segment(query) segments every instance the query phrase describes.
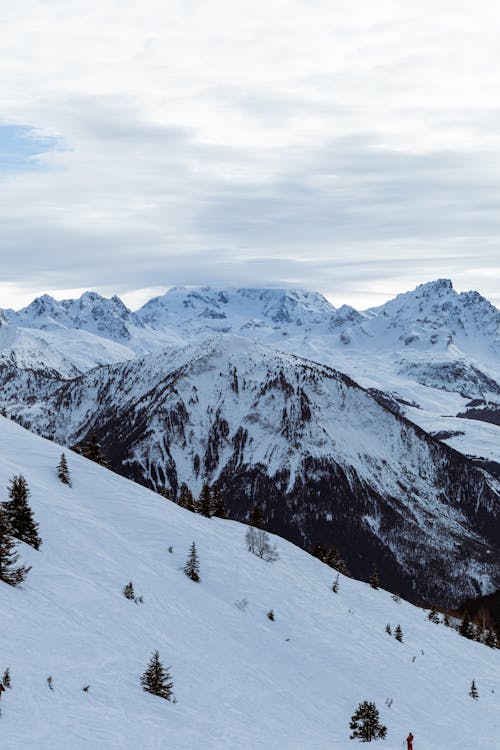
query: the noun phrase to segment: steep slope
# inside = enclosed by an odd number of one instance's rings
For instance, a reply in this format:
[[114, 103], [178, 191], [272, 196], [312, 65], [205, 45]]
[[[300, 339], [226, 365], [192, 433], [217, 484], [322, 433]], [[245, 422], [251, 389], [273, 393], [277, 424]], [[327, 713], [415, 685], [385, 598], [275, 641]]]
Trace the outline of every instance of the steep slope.
[[386, 584], [417, 600], [452, 602], [497, 586], [500, 574], [492, 556], [499, 553], [500, 507], [497, 484], [453, 451], [430, 439], [424, 432], [389, 409], [347, 377], [327, 367], [254, 344], [242, 338], [226, 336], [113, 367], [98, 368], [54, 391], [46, 402], [9, 407], [26, 426], [69, 445], [96, 433], [118, 471], [156, 488], [166, 485], [176, 493], [183, 482], [198, 494], [204, 481], [219, 483], [224, 490], [232, 517], [244, 519], [257, 501], [262, 506], [270, 529], [308, 548], [318, 541], [340, 545], [354, 574], [367, 579], [376, 565]]
[[[331, 593], [332, 570], [283, 540], [276, 539], [281, 559], [272, 565], [247, 552], [244, 542], [245, 528], [237, 523], [195, 516], [147, 490], [70, 453], [71, 489], [57, 481], [55, 469], [61, 449], [0, 418], [0, 486], [5, 486], [13, 474], [23, 472], [32, 491], [32, 503], [44, 542], [39, 553], [20, 544], [21, 555], [34, 566], [22, 590], [0, 584], [2, 670], [10, 665], [13, 689], [2, 694], [2, 742], [7, 748], [153, 750], [166, 746], [182, 750], [276, 749], [346, 750], [358, 745], [349, 740], [349, 718], [361, 700], [375, 700], [389, 733], [383, 747], [398, 750], [411, 727], [420, 748], [467, 750], [478, 745], [493, 749], [499, 732], [500, 652], [462, 638], [453, 630], [428, 622], [424, 612], [402, 601], [393, 601], [388, 593], [340, 576], [340, 593]], [[172, 672], [177, 703], [169, 703], [142, 692], [138, 681], [154, 648]], [[191, 541], [196, 540], [201, 560], [201, 583], [195, 585], [181, 572]], [[121, 588], [130, 578], [145, 601], [139, 606], [121, 596]], [[401, 624], [405, 639], [401, 644], [384, 632], [386, 623]], [[478, 702], [467, 696], [473, 677], [479, 689]], [[277, 615], [274, 623], [265, 616], [271, 606]], [[49, 691], [46, 680], [50, 674], [55, 691]]]

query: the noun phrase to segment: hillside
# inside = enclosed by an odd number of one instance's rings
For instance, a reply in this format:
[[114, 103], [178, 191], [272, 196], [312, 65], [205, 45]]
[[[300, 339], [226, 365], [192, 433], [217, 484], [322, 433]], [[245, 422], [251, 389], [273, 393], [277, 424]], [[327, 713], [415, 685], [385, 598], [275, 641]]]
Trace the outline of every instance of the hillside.
[[165, 486], [176, 496], [183, 482], [198, 496], [204, 482], [218, 483], [227, 497], [231, 517], [241, 521], [248, 517], [255, 502], [260, 505], [270, 529], [309, 550], [316, 542], [339, 546], [353, 574], [367, 581], [375, 566], [386, 584], [414, 601], [449, 605], [500, 586], [500, 571], [492, 561], [498, 558], [500, 530], [499, 485], [457, 453], [435, 441], [341, 373], [322, 365], [255, 344], [242, 337], [227, 335], [223, 339], [213, 336], [198, 343], [118, 365], [95, 369], [18, 411], [27, 427], [70, 446], [96, 433], [116, 470], [157, 489]]
[[[245, 550], [245, 527], [233, 521], [198, 517], [147, 490], [69, 452], [73, 488], [62, 485], [54, 473], [61, 449], [0, 417], [0, 486], [5, 487], [13, 474], [23, 472], [32, 491], [32, 504], [44, 543], [39, 553], [21, 544], [22, 558], [34, 566], [24, 587], [16, 590], [1, 583], [0, 669], [10, 666], [13, 688], [2, 696], [1, 730], [4, 747], [38, 748], [42, 750], [134, 749], [154, 750], [166, 746], [179, 750], [274, 749], [344, 750], [358, 745], [348, 739], [348, 721], [360, 700], [375, 700], [388, 731], [386, 750], [399, 750], [410, 728], [417, 748], [451, 750], [495, 747], [500, 727], [500, 652], [462, 638], [453, 630], [427, 622], [425, 612], [370, 586], [340, 576], [340, 592], [331, 592], [332, 570], [284, 540], [276, 539], [280, 560], [268, 564]], [[159, 650], [164, 663], [171, 666], [177, 703], [171, 704], [142, 692], [138, 681], [154, 648]], [[181, 571], [192, 540], [198, 545], [202, 581], [195, 585]], [[130, 578], [145, 603], [137, 605], [122, 596], [121, 589]], [[384, 631], [386, 623], [401, 624], [405, 642], [399, 643]], [[467, 696], [472, 678], [479, 688], [478, 702]], [[265, 616], [270, 607], [277, 613], [275, 623]], [[53, 676], [54, 693], [47, 688], [47, 676]], [[248, 602], [244, 612], [234, 605], [244, 599]]]

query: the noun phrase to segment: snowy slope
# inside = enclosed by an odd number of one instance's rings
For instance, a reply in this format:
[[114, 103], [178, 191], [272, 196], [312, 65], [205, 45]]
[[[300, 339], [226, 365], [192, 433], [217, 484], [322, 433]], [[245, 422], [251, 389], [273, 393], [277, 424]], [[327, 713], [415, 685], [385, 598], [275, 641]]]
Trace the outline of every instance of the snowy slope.
[[[345, 750], [358, 745], [348, 739], [350, 717], [360, 700], [375, 700], [389, 732], [383, 748], [398, 750], [411, 728], [417, 750], [472, 750], [496, 747], [500, 726], [500, 652], [461, 638], [455, 631], [427, 622], [425, 612], [361, 583], [340, 577], [340, 593], [331, 593], [332, 570], [290, 544], [277, 538], [280, 560], [271, 565], [246, 552], [243, 539], [246, 528], [234, 522], [197, 517], [153, 493], [70, 453], [71, 489], [58, 482], [54, 471], [61, 449], [0, 418], [0, 486], [5, 486], [13, 474], [23, 471], [32, 490], [32, 502], [44, 542], [39, 553], [21, 545], [22, 556], [34, 566], [23, 589], [13, 589], [0, 582], [2, 625], [0, 632], [0, 668], [10, 666], [14, 688], [3, 695], [0, 724], [3, 747], [27, 750], [133, 750], [140, 749], [267, 750]], [[143, 693], [138, 681], [152, 650], [158, 648], [166, 666], [171, 664], [177, 703], [171, 704]], [[199, 546], [202, 582], [194, 584], [181, 571], [192, 540]], [[145, 601], [140, 607], [122, 597], [121, 588], [130, 578]], [[400, 644], [384, 632], [386, 622], [403, 626], [404, 643]], [[478, 702], [467, 696], [473, 677], [480, 691]], [[249, 601], [244, 613], [233, 604], [244, 598]], [[272, 606], [277, 620], [271, 623], [264, 613]], [[55, 692], [47, 690], [46, 676], [52, 675]], [[393, 698], [390, 710], [384, 703]]]
[[167, 486], [175, 495], [183, 482], [198, 496], [204, 482], [218, 482], [232, 498], [229, 507], [232, 517], [245, 519], [256, 501], [261, 505], [271, 528], [308, 549], [318, 541], [340, 546], [352, 571], [367, 580], [374, 566], [400, 591], [420, 601], [455, 601], [500, 586], [500, 572], [492, 560], [499, 553], [500, 515], [499, 486], [463, 459], [384, 406], [354, 382], [330, 368], [251, 343], [245, 338], [226, 335], [223, 339], [214, 336], [200, 343], [107, 368], [97, 368], [47, 395], [44, 401], [9, 407], [25, 425], [70, 446], [95, 433], [105, 447], [115, 469], [153, 487]]

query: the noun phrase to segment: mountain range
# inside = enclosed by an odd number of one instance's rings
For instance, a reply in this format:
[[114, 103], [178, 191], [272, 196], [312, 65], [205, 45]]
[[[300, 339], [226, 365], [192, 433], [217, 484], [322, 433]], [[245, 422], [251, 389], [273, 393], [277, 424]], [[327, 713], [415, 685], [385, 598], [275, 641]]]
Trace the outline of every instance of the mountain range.
[[256, 289], [174, 288], [133, 313], [116, 297], [108, 299], [89, 291], [78, 300], [57, 301], [44, 295], [20, 311], [0, 311], [0, 381], [5, 412], [31, 430], [67, 445], [85, 442], [92, 433], [98, 436], [115, 470], [155, 489], [167, 488], [175, 496], [184, 482], [197, 495], [205, 482], [220, 484], [232, 517], [245, 520], [255, 504], [261, 506], [268, 528], [309, 549], [316, 542], [339, 545], [353, 574], [366, 580], [375, 566], [386, 585], [415, 601], [450, 603], [500, 588], [499, 422], [500, 408], [500, 311], [475, 292], [457, 293], [449, 280], [437, 280], [364, 312], [345, 306], [336, 309], [319, 293], [293, 289]]

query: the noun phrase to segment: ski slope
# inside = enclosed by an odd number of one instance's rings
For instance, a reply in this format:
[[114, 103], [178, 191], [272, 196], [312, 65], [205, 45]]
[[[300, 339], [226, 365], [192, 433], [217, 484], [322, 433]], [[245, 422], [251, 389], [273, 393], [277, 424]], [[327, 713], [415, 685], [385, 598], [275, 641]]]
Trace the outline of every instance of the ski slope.
[[[0, 486], [5, 488], [13, 474], [24, 473], [32, 492], [31, 502], [44, 544], [38, 552], [20, 544], [21, 559], [34, 566], [24, 586], [16, 590], [0, 582], [0, 674], [10, 665], [13, 686], [1, 699], [0, 737], [8, 750], [162, 750], [169, 747], [178, 750], [338, 750], [358, 746], [349, 739], [349, 719], [361, 700], [375, 700], [388, 731], [387, 740], [377, 743], [388, 750], [400, 750], [409, 730], [415, 735], [414, 750], [494, 750], [500, 731], [500, 652], [460, 637], [455, 631], [427, 621], [425, 612], [368, 585], [340, 576], [340, 592], [330, 591], [335, 572], [296, 547], [276, 537], [280, 559], [272, 565], [247, 552], [244, 541], [246, 527], [233, 521], [205, 518], [189, 513], [154, 493], [67, 451], [73, 487], [60, 484], [55, 471], [62, 449], [0, 417]], [[177, 704], [143, 693], [139, 680], [153, 650], [158, 648], [164, 665], [171, 667]], [[198, 546], [202, 582], [193, 584], [182, 571], [192, 540]], [[122, 596], [122, 587], [130, 580], [145, 602], [140, 606]], [[405, 642], [399, 643], [385, 632], [385, 623], [402, 626]], [[478, 702], [467, 696], [473, 677], [480, 693]], [[51, 674], [55, 691], [49, 691], [46, 680]], [[275, 623], [265, 616], [273, 607]], [[234, 604], [247, 599], [243, 611]]]

